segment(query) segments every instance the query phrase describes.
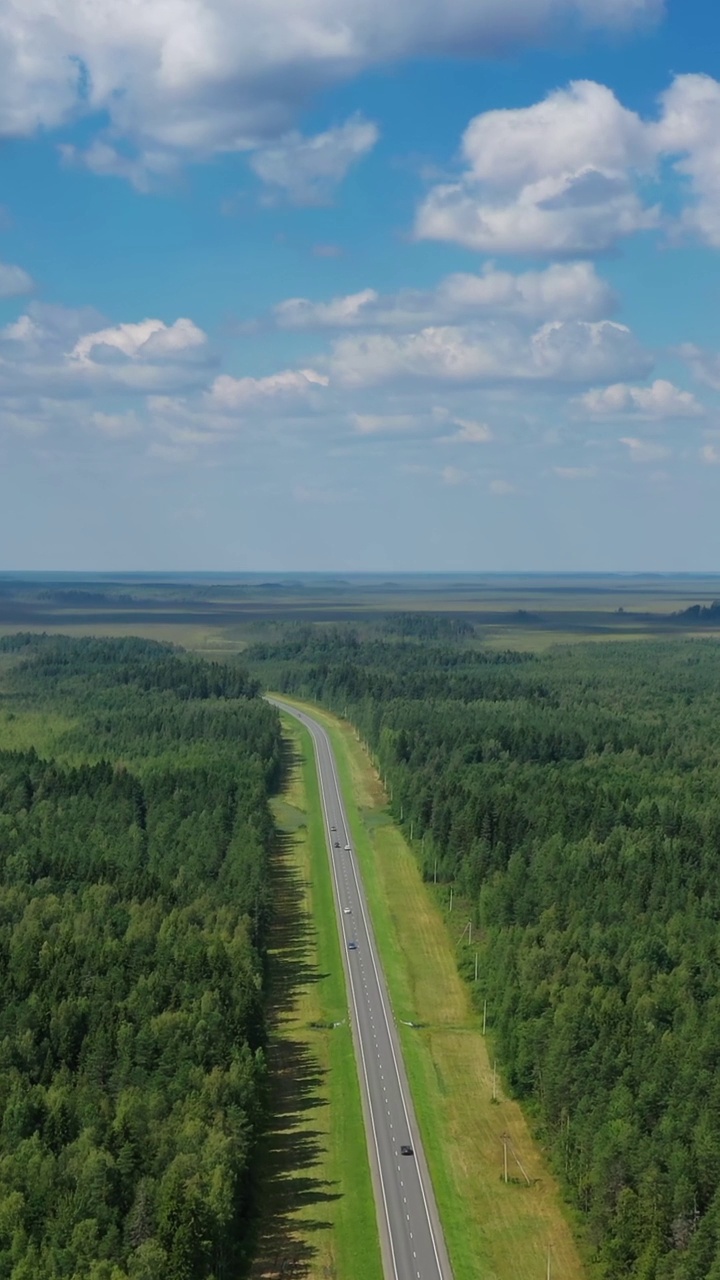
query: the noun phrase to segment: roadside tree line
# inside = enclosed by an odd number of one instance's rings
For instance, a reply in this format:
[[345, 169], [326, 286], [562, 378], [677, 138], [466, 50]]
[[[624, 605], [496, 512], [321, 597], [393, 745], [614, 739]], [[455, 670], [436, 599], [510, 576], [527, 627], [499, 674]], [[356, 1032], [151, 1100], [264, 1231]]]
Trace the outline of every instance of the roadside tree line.
[[469, 902], [479, 941], [479, 999], [488, 1001], [493, 1032], [510, 1083], [518, 1096], [531, 1102], [569, 1193], [583, 1212], [607, 1276], [640, 1280], [720, 1280], [720, 734], [720, 647], [712, 640], [574, 645], [537, 655], [490, 652], [426, 638], [385, 641], [354, 628], [293, 628], [275, 645], [256, 646], [248, 655], [252, 670], [270, 687], [320, 701], [352, 720], [368, 743], [388, 784], [394, 815], [412, 835], [426, 877], [450, 884]]

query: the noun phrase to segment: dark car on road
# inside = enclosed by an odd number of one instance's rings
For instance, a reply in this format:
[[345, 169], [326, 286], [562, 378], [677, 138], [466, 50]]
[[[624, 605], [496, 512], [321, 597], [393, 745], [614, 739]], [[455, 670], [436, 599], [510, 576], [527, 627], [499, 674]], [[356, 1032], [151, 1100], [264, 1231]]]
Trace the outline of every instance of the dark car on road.
[[407, 1144], [403, 1144], [400, 1149], [402, 1156], [413, 1156], [413, 1147]]
[[354, 941], [350, 941], [348, 944], [348, 949], [351, 950], [356, 950], [358, 944]]

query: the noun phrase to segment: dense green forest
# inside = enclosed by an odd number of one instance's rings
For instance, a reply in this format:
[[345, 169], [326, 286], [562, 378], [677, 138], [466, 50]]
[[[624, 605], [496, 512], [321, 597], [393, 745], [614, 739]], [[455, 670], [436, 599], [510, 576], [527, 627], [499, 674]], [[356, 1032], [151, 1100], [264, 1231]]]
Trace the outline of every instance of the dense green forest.
[[[26, 635], [0, 641], [0, 1275], [11, 1280], [234, 1280], [247, 1241], [253, 1154], [265, 1108], [263, 954], [268, 913], [267, 860], [272, 829], [266, 795], [277, 778], [280, 755], [278, 718], [241, 670], [193, 660], [172, 647], [141, 640], [74, 640]], [[3, 734], [30, 712], [60, 727], [51, 750], [3, 751]]]
[[715, 622], [720, 621], [720, 601], [717, 600], [707, 605], [702, 605], [696, 604], [672, 616], [678, 618], [682, 621], [693, 622]]
[[583, 1211], [605, 1274], [615, 1280], [720, 1280], [720, 646], [713, 640], [575, 645], [540, 655], [484, 652], [445, 640], [416, 639], [423, 631], [393, 626], [394, 639], [363, 636], [350, 628], [289, 627], [282, 641], [250, 650], [251, 668], [271, 687], [322, 701], [357, 723], [389, 784], [395, 816], [412, 832], [427, 877], [453, 884], [471, 906], [480, 936], [480, 999], [487, 998], [493, 1031], [511, 1085], [533, 1108], [572, 1198]]

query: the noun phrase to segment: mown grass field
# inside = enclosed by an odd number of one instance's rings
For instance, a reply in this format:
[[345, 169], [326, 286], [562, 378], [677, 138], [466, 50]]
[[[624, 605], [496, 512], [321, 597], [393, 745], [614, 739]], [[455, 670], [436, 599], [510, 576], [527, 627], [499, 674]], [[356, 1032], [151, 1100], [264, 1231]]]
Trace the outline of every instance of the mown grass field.
[[[445, 919], [439, 900], [422, 881], [417, 864], [398, 829], [388, 818], [382, 786], [351, 727], [313, 708], [330, 730], [336, 751], [356, 846], [362, 868], [416, 1106], [456, 1280], [543, 1280], [547, 1273], [549, 1249], [552, 1280], [585, 1280], [589, 1274], [570, 1226], [571, 1219], [557, 1185], [517, 1103], [508, 1097], [498, 1081], [496, 1104], [492, 1100], [492, 1062], [468, 988], [457, 973], [455, 942], [466, 920]], [[503, 1135], [507, 1135], [509, 1181], [503, 1182]]]
[[273, 804], [279, 833], [273, 881], [276, 910], [269, 969], [272, 1036], [270, 1054], [273, 1117], [262, 1154], [261, 1220], [252, 1280], [304, 1277], [308, 1280], [382, 1280], [380, 1249], [333, 897], [312, 748], [308, 735], [294, 720], [283, 718], [284, 728], [290, 751], [285, 787]]

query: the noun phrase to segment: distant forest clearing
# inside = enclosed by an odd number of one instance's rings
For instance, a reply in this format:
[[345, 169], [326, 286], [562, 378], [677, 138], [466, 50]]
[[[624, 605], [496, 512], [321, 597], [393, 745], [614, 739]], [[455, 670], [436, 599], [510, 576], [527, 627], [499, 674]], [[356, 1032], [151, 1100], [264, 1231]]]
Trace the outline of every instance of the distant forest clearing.
[[348, 623], [389, 634], [434, 638], [464, 634], [467, 641], [497, 648], [544, 649], [573, 639], [635, 639], [673, 635], [711, 634], [720, 630], [720, 575], [473, 575], [185, 574], [8, 574], [0, 575], [0, 635], [22, 630], [60, 631], [72, 635], [135, 635], [179, 643], [194, 650], [214, 653], [238, 651], [254, 641], [270, 639], [278, 622]]

